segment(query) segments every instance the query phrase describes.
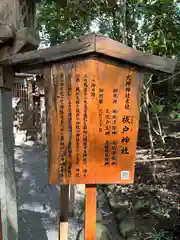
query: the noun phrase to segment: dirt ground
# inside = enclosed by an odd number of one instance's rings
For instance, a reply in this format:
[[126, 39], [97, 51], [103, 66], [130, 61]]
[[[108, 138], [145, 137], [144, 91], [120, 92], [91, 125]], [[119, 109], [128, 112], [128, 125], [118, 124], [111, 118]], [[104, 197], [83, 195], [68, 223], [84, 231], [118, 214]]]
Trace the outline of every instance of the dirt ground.
[[[48, 173], [47, 150], [41, 145], [30, 141], [25, 143], [23, 136], [19, 136], [16, 140], [15, 155], [15, 165], [17, 181], [18, 208], [19, 226], [19, 240], [58, 240], [58, 235], [59, 203], [60, 197], [58, 185], [47, 185]], [[128, 206], [125, 215], [129, 215], [135, 219], [138, 239], [145, 239], [147, 233], [152, 232], [154, 227], [159, 233], [162, 229], [173, 234], [174, 239], [180, 239], [180, 203], [180, 161], [163, 161], [156, 164], [156, 172], [157, 178], [155, 183], [152, 177], [152, 164], [136, 164], [136, 173], [134, 186], [117, 186], [116, 194], [112, 193], [109, 196], [116, 195], [118, 203], [122, 202], [122, 206], [125, 201], [129, 201], [133, 207], [131, 212]], [[178, 139], [173, 139], [168, 143], [169, 153], [166, 157], [179, 156], [180, 145], [173, 146], [178, 143]], [[69, 240], [75, 240], [79, 227], [74, 218], [71, 218], [69, 228]], [[140, 149], [138, 151], [138, 159], [145, 159], [150, 157], [149, 150]], [[125, 187], [128, 189], [128, 193], [123, 193]], [[171, 148], [171, 142], [174, 144]], [[145, 202], [146, 204], [142, 206]]]
[[[40, 145], [29, 142], [30, 143], [23, 146], [19, 144], [21, 146], [15, 147], [15, 165], [17, 181], [18, 208], [19, 228], [19, 240], [58, 240], [58, 226], [59, 204], [60, 197], [59, 190], [59, 186], [55, 185], [47, 185], [48, 174], [47, 169], [47, 150]], [[76, 238], [77, 230], [79, 229], [74, 219], [70, 219], [69, 234], [69, 240], [75, 240]]]

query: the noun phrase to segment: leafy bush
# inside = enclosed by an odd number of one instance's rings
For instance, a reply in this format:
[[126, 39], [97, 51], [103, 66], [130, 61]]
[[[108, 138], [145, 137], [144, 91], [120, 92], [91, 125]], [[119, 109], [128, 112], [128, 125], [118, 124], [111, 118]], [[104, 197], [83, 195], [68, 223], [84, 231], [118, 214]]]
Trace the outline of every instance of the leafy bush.
[[158, 231], [160, 232], [156, 231], [157, 230], [153, 228], [153, 231], [150, 233], [148, 233], [148, 237], [144, 240], [173, 240], [173, 237], [171, 236], [169, 236], [169, 232], [162, 230]]

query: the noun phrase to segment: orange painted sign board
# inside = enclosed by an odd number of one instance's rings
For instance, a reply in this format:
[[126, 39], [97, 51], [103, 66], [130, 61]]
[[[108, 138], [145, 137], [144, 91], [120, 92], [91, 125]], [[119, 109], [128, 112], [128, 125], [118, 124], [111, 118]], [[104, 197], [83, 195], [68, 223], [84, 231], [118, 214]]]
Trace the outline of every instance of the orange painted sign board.
[[59, 176], [61, 184], [94, 184], [133, 183], [134, 179], [134, 164], [136, 157], [136, 145], [138, 130], [140, 103], [140, 94], [143, 81], [143, 74], [139, 72], [135, 69], [109, 60], [95, 59], [92, 58], [72, 61], [62, 64], [55, 64], [49, 69], [50, 73], [46, 90], [49, 113], [48, 114], [48, 120], [51, 138], [50, 144], [49, 183], [59, 183]]

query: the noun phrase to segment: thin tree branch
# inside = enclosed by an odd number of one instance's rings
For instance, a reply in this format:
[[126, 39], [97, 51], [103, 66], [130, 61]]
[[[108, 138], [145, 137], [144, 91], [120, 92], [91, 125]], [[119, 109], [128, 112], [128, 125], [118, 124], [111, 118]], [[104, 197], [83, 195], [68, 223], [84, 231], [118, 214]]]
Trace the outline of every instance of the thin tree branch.
[[[149, 111], [148, 107], [149, 103], [149, 87], [148, 87], [144, 85], [143, 88], [144, 86], [145, 94], [145, 99], [144, 103], [146, 110], [146, 118], [148, 126], [149, 139], [150, 143], [151, 153], [151, 158], [154, 159], [155, 157], [154, 145], [152, 131], [151, 127], [151, 123]], [[152, 173], [154, 181], [156, 182], [156, 166], [153, 162], [152, 164]]]
[[166, 161], [175, 161], [180, 160], [180, 157], [172, 157], [168, 158], [160, 158], [148, 159], [142, 160], [138, 159], [134, 162], [139, 163], [151, 162]]
[[149, 84], [152, 80], [153, 74], [151, 74], [148, 81], [147, 82], [146, 84], [145, 82], [145, 86], [148, 86]]
[[144, 102], [146, 110], [146, 118], [148, 126], [148, 130], [150, 143], [151, 149], [152, 158], [154, 158], [154, 149], [153, 138], [151, 128], [151, 123], [150, 116], [148, 108], [149, 102], [149, 96], [148, 94], [149, 88], [148, 88], [144, 86], [145, 92], [145, 100]]
[[151, 83], [154, 85], [167, 81], [171, 79], [180, 74], [180, 71], [171, 76], [165, 79], [159, 81], [155, 83]]

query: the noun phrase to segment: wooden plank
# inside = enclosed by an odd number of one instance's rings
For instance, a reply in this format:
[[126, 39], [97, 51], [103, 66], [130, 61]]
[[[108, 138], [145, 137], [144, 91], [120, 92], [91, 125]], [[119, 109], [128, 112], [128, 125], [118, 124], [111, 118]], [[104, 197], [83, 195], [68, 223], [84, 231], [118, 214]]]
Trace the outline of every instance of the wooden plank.
[[10, 56], [14, 54], [19, 52], [23, 52], [37, 49], [38, 46], [40, 41], [39, 38], [39, 36], [36, 30], [34, 29], [24, 28], [22, 29], [21, 29], [15, 33], [14, 39], [12, 43], [8, 45], [6, 45], [1, 49], [0, 47], [0, 61], [4, 61], [6, 59]]
[[[0, 233], [2, 229], [2, 240], [18, 240], [18, 232], [17, 209], [16, 184], [15, 177], [14, 154], [13, 122], [12, 113], [12, 93], [11, 89], [14, 78], [14, 73], [11, 66], [7, 67], [3, 66], [3, 70], [0, 66], [0, 198], [1, 216], [2, 228], [0, 229]], [[22, 50], [22, 44], [20, 39], [15, 40], [14, 29], [20, 29], [20, 21], [22, 18], [22, 11], [20, 11], [20, 0], [1, 0], [0, 7], [0, 21], [7, 24], [13, 25], [12, 32], [10, 30], [11, 27], [5, 29], [5, 25], [1, 24], [0, 29], [1, 42], [0, 55], [0, 59], [7, 59], [11, 55], [21, 50]], [[8, 42], [9, 39], [14, 41]], [[6, 42], [8, 44], [3, 44]]]
[[57, 46], [52, 47], [35, 51], [31, 51], [23, 54], [16, 54], [3, 61], [1, 59], [1, 64], [10, 64], [14, 66], [16, 70], [29, 69], [37, 68], [38, 66], [44, 67], [43, 64], [61, 60], [69, 58], [76, 57], [93, 53], [102, 54], [108, 57], [112, 57], [119, 61], [124, 61], [139, 67], [147, 71], [156, 71], [168, 73], [172, 73], [174, 70], [177, 61], [171, 59], [153, 55], [141, 52], [126, 46], [120, 43], [102, 35], [93, 33], [85, 36], [71, 41], [67, 43], [63, 43]]
[[69, 214], [72, 218], [74, 216], [75, 210], [75, 190], [76, 192], [75, 188], [76, 190], [76, 185], [69, 185]]
[[37, 6], [35, 5], [40, 1], [38, 0], [32, 0], [33, 4], [32, 2], [32, 7], [31, 16], [28, 18], [31, 18], [30, 28], [31, 27], [35, 29], [37, 29], [37, 18], [36, 13], [37, 11], [36, 10]]
[[[59, 117], [58, 113], [61, 111], [58, 112], [59, 108], [58, 110], [53, 103], [53, 100], [56, 95], [54, 97], [53, 94], [57, 94], [54, 91], [53, 80], [52, 71], [51, 73], [51, 68], [45, 68], [44, 71], [44, 86], [46, 94], [45, 95], [46, 112], [47, 124], [47, 131], [48, 145], [47, 143], [48, 149], [48, 155], [49, 167], [48, 182], [50, 183], [59, 184], [59, 161], [56, 160], [59, 159], [60, 149], [60, 144], [56, 143], [59, 142], [59, 138], [58, 134], [60, 131]], [[51, 147], [51, 144], [48, 143], [53, 143]], [[47, 90], [50, 89], [50, 91]]]
[[21, 27], [25, 27], [25, 25], [29, 27], [35, 27], [33, 28], [37, 27], [34, 25], [35, 13], [34, 9], [35, 9], [36, 0], [30, 0], [32, 1], [26, 0], [1, 0], [0, 9], [0, 20], [8, 24], [14, 25], [17, 29], [20, 29]]
[[0, 87], [9, 88], [11, 89], [13, 85], [13, 79], [14, 79], [13, 77], [14, 73], [12, 69], [12, 67], [8, 66], [3, 67], [5, 68], [0, 67]]
[[14, 27], [18, 28], [19, 27], [20, 13], [19, 11], [20, 5], [19, 1], [15, 0], [1, 0], [0, 9], [0, 21], [5, 22], [3, 23], [14, 25]]
[[51, 78], [47, 78], [45, 91], [47, 102], [46, 106], [48, 119], [47, 119], [49, 135], [48, 143], [49, 147], [49, 184], [58, 184], [60, 179], [61, 184], [112, 184], [116, 183], [129, 184], [134, 182], [134, 163], [136, 156], [136, 142], [138, 131], [140, 96], [140, 91], [143, 81], [143, 74], [139, 73], [135, 70], [115, 63], [109, 60], [89, 59], [73, 61], [63, 64], [53, 64], [51, 71]]
[[28, 129], [31, 128], [33, 128], [33, 121], [34, 107], [33, 94], [32, 96], [33, 92], [33, 81], [31, 80], [28, 81], [27, 92], [27, 96], [28, 94], [27, 99], [28, 97], [27, 102], [28, 106], [26, 106], [28, 110], [26, 118], [27, 118], [26, 121], [27, 121], [26, 123], [28, 127]]
[[45, 104], [44, 87], [44, 83], [43, 78], [37, 77], [36, 80], [38, 86], [40, 90], [39, 89], [40, 97], [40, 110], [41, 126], [41, 140], [42, 144], [46, 145], [47, 143], [46, 124], [47, 126], [46, 121], [46, 111]]
[[86, 189], [85, 204], [85, 240], [96, 240], [96, 185], [86, 185]]
[[40, 39], [38, 31], [35, 29], [29, 28], [25, 27], [27, 28], [22, 28], [16, 32], [15, 36], [16, 40], [24, 41], [25, 42], [31, 44], [31, 45], [36, 47], [37, 48], [40, 42]]
[[1, 215], [1, 209], [0, 211], [0, 240], [2, 240], [2, 228]]
[[68, 240], [68, 225], [69, 209], [69, 185], [61, 185], [60, 188], [60, 217], [59, 240]]
[[2, 64], [9, 64], [15, 66], [16, 66], [17, 71], [19, 69], [37, 68], [40, 64], [41, 68], [45, 66], [43, 65], [46, 63], [57, 61], [68, 58], [83, 55], [90, 53], [94, 51], [95, 40], [95, 36], [94, 34], [90, 34], [85, 36], [71, 41], [67, 43], [63, 43], [59, 45], [51, 47], [46, 49], [42, 49], [34, 51], [30, 51], [22, 54], [17, 54], [7, 60], [2, 62]]
[[12, 92], [10, 89], [0, 88], [0, 203], [1, 209], [2, 231], [2, 239], [5, 240], [18, 240], [18, 230], [17, 213], [16, 190], [15, 172], [14, 165], [14, 145], [13, 132], [12, 109]]
[[0, 24], [0, 47], [2, 43], [3, 44], [12, 39], [13, 39], [15, 33], [15, 29], [12, 29], [14, 28], [10, 26], [10, 25], [2, 23], [1, 21]]
[[140, 67], [149, 69], [150, 70], [156, 70], [161, 72], [170, 73], [174, 72], [174, 71], [177, 61], [172, 59], [148, 54], [137, 50], [126, 46], [120, 43], [109, 38], [99, 34], [99, 35], [96, 36], [96, 52], [101, 53], [108, 56], [124, 61], [128, 62], [128, 63], [136, 65]]

